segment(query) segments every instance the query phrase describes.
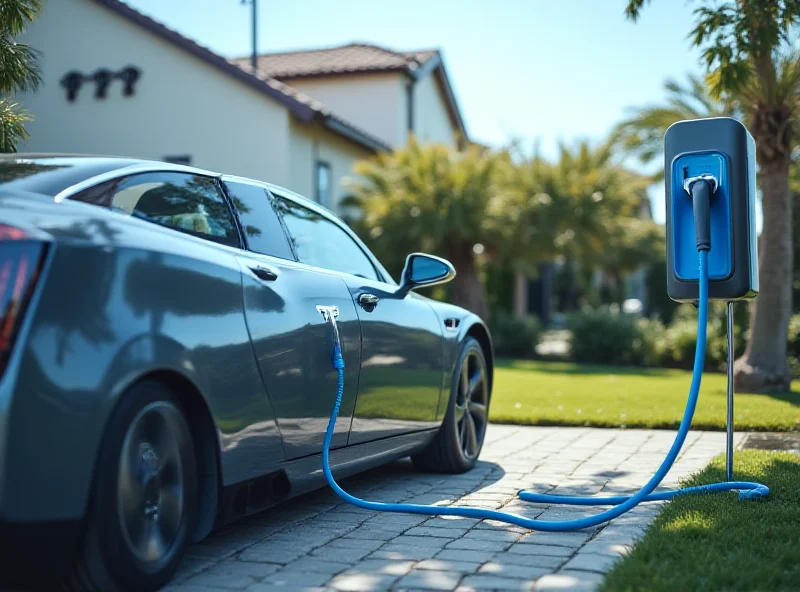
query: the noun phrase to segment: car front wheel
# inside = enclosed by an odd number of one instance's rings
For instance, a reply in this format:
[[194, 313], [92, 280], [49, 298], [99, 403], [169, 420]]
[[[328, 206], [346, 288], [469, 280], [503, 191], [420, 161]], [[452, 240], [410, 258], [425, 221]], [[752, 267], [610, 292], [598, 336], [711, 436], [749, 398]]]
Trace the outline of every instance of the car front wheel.
[[142, 592], [156, 590], [166, 584], [175, 572], [189, 541], [197, 510], [197, 477], [191, 432], [177, 399], [166, 387], [155, 381], [145, 380], [132, 387], [123, 397], [109, 421], [98, 459], [86, 532], [69, 588], [75, 590], [114, 592]]
[[486, 360], [479, 342], [473, 338], [467, 338], [462, 345], [452, 379], [450, 398], [442, 426], [434, 439], [423, 452], [411, 458], [416, 467], [427, 471], [449, 473], [462, 473], [474, 467], [483, 445], [488, 421], [490, 393]]

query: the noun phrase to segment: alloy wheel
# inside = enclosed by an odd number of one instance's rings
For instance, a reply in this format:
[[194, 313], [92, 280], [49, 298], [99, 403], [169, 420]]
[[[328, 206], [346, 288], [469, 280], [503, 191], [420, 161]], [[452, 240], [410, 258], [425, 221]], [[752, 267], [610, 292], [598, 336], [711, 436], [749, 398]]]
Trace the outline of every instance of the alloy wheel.
[[465, 457], [470, 460], [477, 456], [481, 448], [488, 420], [487, 414], [488, 402], [488, 385], [486, 367], [480, 356], [475, 351], [470, 351], [462, 361], [455, 404], [455, 417], [457, 424], [460, 447]]
[[147, 564], [159, 564], [169, 560], [181, 525], [185, 502], [185, 485], [180, 444], [178, 440], [180, 413], [172, 404], [159, 400], [144, 407], [131, 422], [124, 439], [120, 456], [117, 489], [119, 519], [123, 536], [130, 550], [138, 559]]

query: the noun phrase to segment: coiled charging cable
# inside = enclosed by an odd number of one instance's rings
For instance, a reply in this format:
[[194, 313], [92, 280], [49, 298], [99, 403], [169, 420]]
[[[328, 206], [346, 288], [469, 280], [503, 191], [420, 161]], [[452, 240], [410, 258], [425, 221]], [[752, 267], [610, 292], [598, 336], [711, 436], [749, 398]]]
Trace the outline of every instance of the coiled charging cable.
[[363, 509], [386, 512], [407, 513], [434, 516], [454, 516], [478, 519], [489, 519], [539, 531], [571, 531], [597, 526], [621, 515], [643, 502], [666, 500], [683, 495], [738, 490], [740, 499], [762, 498], [770, 493], [768, 487], [758, 483], [742, 481], [725, 482], [654, 493], [675, 462], [686, 439], [697, 404], [705, 358], [708, 311], [708, 252], [710, 248], [710, 228], [709, 201], [717, 187], [702, 177], [686, 188], [694, 202], [694, 210], [699, 259], [699, 284], [697, 340], [691, 385], [686, 407], [677, 434], [665, 458], [652, 477], [638, 492], [629, 496], [586, 497], [568, 496], [521, 491], [518, 498], [531, 502], [587, 506], [601, 506], [608, 505], [613, 507], [595, 515], [575, 519], [554, 521], [533, 519], [512, 513], [480, 508], [438, 506], [415, 504], [374, 502], [355, 497], [342, 489], [333, 477], [330, 466], [330, 445], [344, 390], [344, 362], [335, 315], [321, 307], [320, 311], [333, 328], [335, 343], [332, 358], [333, 367], [337, 373], [337, 396], [324, 438], [322, 452], [322, 467], [326, 480], [335, 493], [345, 501]]

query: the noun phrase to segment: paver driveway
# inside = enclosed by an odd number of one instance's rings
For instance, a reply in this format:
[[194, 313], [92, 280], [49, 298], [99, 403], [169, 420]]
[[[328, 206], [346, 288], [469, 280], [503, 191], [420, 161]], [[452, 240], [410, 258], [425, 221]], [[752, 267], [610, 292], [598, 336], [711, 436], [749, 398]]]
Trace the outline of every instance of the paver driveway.
[[[367, 512], [341, 502], [326, 488], [244, 520], [191, 547], [172, 585], [166, 589], [186, 592], [240, 589], [255, 592], [278, 589], [379, 590], [537, 590], [594, 589], [619, 555], [624, 554], [658, 511], [658, 504], [646, 504], [600, 528], [569, 533], [530, 532], [509, 525], [471, 520]], [[348, 491], [373, 500], [468, 505], [500, 509], [543, 519], [571, 518], [601, 511], [587, 508], [568, 508], [519, 502], [515, 494], [524, 488], [565, 493], [631, 492], [644, 484], [661, 461], [675, 434], [663, 431], [528, 427], [491, 425], [479, 465], [466, 475], [451, 476], [416, 473], [407, 460], [346, 480], [343, 484]], [[663, 485], [672, 488], [680, 478], [705, 466], [712, 457], [724, 450], [724, 433], [692, 432], [676, 465]]]

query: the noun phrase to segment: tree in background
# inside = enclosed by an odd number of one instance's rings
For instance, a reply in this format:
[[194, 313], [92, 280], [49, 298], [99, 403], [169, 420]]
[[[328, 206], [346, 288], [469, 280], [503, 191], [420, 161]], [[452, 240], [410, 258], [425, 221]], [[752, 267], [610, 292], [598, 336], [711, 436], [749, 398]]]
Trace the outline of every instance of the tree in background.
[[663, 249], [663, 231], [640, 216], [648, 179], [612, 163], [609, 146], [592, 147], [585, 141], [572, 150], [562, 147], [557, 163], [551, 163], [536, 153], [528, 159], [508, 151], [493, 153], [475, 148], [460, 152], [441, 145], [420, 146], [413, 139], [406, 148], [356, 164], [360, 179], [351, 186], [352, 196], [343, 204], [357, 207], [363, 215], [349, 222], [393, 273], [399, 272], [407, 252], [424, 251], [448, 258], [457, 269], [452, 296], [454, 302], [488, 319], [489, 310], [485, 285], [481, 277], [481, 264], [531, 275], [537, 264], [565, 256], [589, 274], [600, 269], [611, 272], [621, 290], [622, 275], [652, 259], [652, 253]]
[[354, 171], [362, 178], [351, 186], [352, 194], [343, 205], [359, 207], [362, 216], [350, 223], [394, 276], [398, 277], [405, 255], [416, 250], [448, 258], [458, 270], [453, 283], [453, 300], [457, 304], [488, 319], [487, 293], [479, 276], [478, 256], [484, 254], [490, 258], [497, 251], [507, 230], [509, 213], [497, 202], [495, 185], [496, 171], [503, 157], [472, 147], [461, 153], [442, 145], [420, 146], [413, 138], [407, 147], [357, 164]]
[[[796, 237], [800, 236], [800, 154], [797, 153], [800, 149], [796, 148], [796, 153], [790, 171], [790, 191], [792, 195], [793, 208], [792, 212], [793, 218], [793, 236]], [[792, 300], [794, 313], [800, 312], [800, 240], [793, 240], [794, 249], [793, 256], [794, 265], [793, 284], [793, 295]], [[800, 144], [800, 136], [797, 143]]]
[[[638, 158], [642, 164], [648, 165], [658, 161], [660, 165], [663, 154], [664, 134], [669, 126], [678, 121], [714, 117], [741, 117], [735, 102], [726, 95], [718, 99], [712, 96], [704, 80], [697, 75], [689, 75], [687, 85], [674, 80], [667, 80], [664, 84], [666, 99], [664, 104], [635, 108], [631, 116], [618, 124], [612, 132], [611, 142], [614, 147]], [[654, 179], [663, 180], [663, 167], [659, 167]]]
[[36, 61], [36, 53], [28, 46], [14, 41], [36, 17], [40, 16], [41, 0], [1, 0], [0, 5], [0, 94], [0, 152], [16, 152], [18, 142], [29, 137], [24, 124], [31, 120], [31, 116], [12, 100], [15, 93], [36, 89], [41, 80]]
[[[787, 357], [787, 335], [792, 306], [793, 249], [792, 238], [792, 205], [789, 187], [789, 176], [792, 151], [796, 144], [796, 117], [800, 109], [797, 90], [800, 83], [800, 56], [795, 45], [800, 17], [800, 3], [796, 0], [727, 0], [720, 2], [704, 1], [695, 11], [696, 22], [692, 34], [692, 44], [702, 49], [707, 69], [707, 81], [711, 96], [718, 98], [729, 96], [736, 100], [744, 113], [750, 130], [756, 140], [763, 211], [763, 228], [760, 243], [760, 292], [750, 323], [750, 339], [744, 355], [736, 363], [736, 384], [739, 389], [751, 392], [762, 392], [788, 389], [791, 377]], [[628, 0], [626, 15], [633, 20], [637, 19], [646, 0]]]
[[[562, 144], [557, 162], [552, 165], [535, 161], [518, 166], [518, 177], [507, 184], [507, 192], [513, 195], [531, 193], [530, 186], [541, 192], [537, 203], [528, 209], [527, 217], [519, 231], [538, 234], [539, 241], [515, 240], [511, 248], [535, 251], [547, 261], [557, 257], [577, 266], [582, 276], [582, 293], [590, 293], [593, 273], [602, 270], [612, 281], [616, 301], [624, 298], [623, 279], [625, 275], [658, 258], [659, 249], [663, 251], [663, 230], [643, 214], [643, 207], [648, 198], [646, 191], [650, 179], [614, 163], [610, 144], [594, 146], [584, 141], [572, 149]], [[553, 204], [549, 211], [540, 209], [542, 198]]]

